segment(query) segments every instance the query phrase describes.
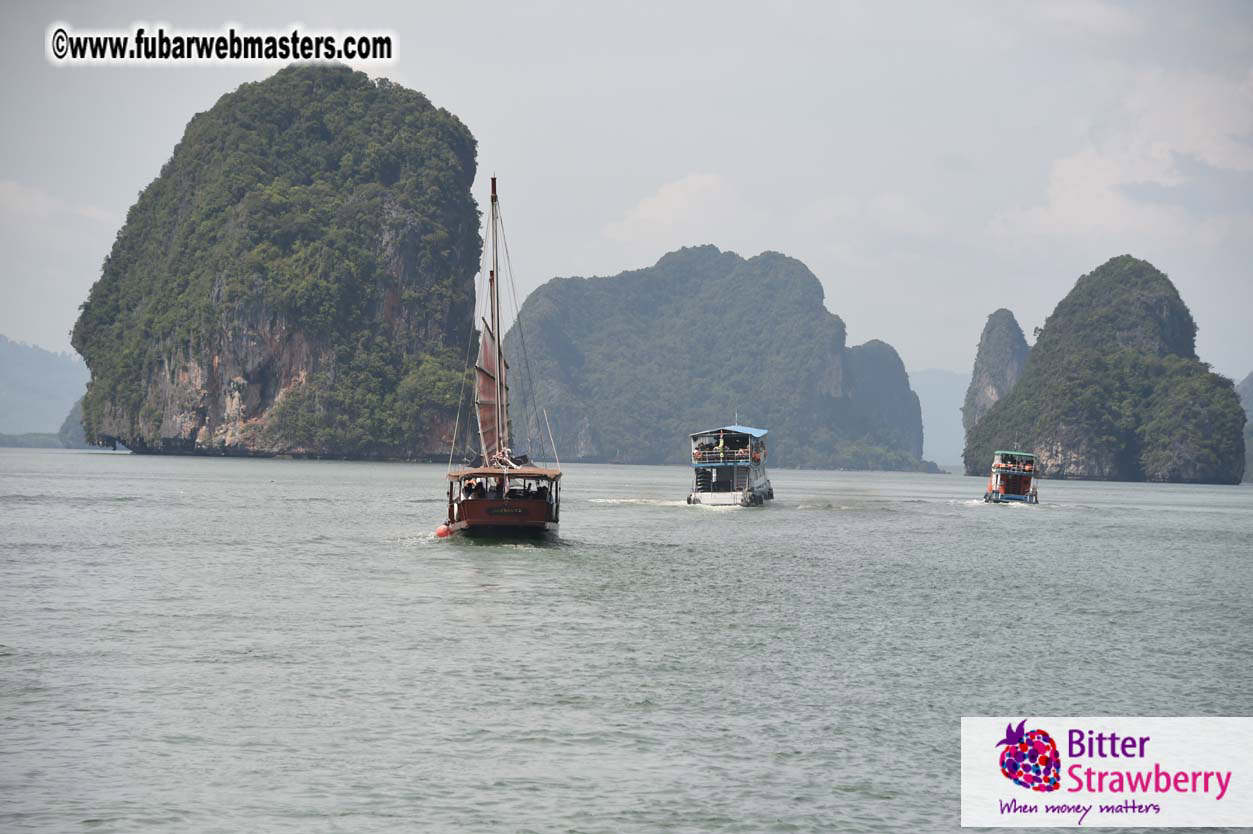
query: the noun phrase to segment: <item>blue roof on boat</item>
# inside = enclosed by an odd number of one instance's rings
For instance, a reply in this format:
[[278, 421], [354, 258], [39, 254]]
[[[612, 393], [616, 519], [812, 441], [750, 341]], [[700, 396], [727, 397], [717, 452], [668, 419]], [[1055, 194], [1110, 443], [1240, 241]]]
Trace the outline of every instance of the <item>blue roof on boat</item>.
[[690, 436], [695, 437], [720, 431], [734, 432], [749, 435], [756, 438], [760, 438], [766, 435], [769, 430], [739, 425], [719, 427], [695, 433]]

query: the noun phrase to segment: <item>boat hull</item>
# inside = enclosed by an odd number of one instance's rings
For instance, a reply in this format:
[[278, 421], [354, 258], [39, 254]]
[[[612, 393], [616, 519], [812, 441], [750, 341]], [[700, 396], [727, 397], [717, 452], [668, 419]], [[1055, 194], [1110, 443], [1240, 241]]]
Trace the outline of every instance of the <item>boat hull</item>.
[[450, 526], [455, 531], [473, 537], [515, 537], [538, 536], [557, 529], [557, 522], [549, 520], [550, 505], [545, 500], [497, 498], [475, 498], [457, 502], [455, 511], [457, 518]]
[[765, 501], [773, 499], [774, 495], [770, 482], [766, 480], [741, 491], [710, 492], [702, 491], [692, 491], [687, 498], [687, 503], [714, 506], [761, 506]]
[[540, 526], [506, 525], [468, 525], [460, 527], [454, 525], [454, 531], [469, 538], [495, 539], [537, 539], [546, 537], [551, 533], [555, 533], [557, 529], [556, 523], [546, 523]]
[[1033, 504], [1038, 503], [1038, 498], [1035, 493], [1030, 493], [1021, 495], [1011, 494], [1006, 494], [995, 492], [985, 493], [985, 502], [992, 503], [1024, 503]]

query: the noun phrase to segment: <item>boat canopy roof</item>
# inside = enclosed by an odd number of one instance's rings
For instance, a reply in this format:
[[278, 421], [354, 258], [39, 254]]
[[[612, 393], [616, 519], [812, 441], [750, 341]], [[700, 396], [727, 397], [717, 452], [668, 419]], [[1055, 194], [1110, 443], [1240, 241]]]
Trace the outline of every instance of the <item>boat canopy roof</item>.
[[996, 455], [1011, 455], [1034, 459], [1034, 455], [1035, 454], [1021, 451], [1009, 450], [997, 450], [993, 453]]
[[755, 438], [759, 438], [763, 437], [767, 434], [767, 430], [740, 425], [731, 425], [698, 432], [691, 435], [693, 439], [703, 436], [716, 435], [720, 432], [748, 435]]
[[466, 478], [476, 478], [480, 477], [495, 478], [501, 477], [541, 479], [555, 481], [561, 477], [561, 469], [548, 469], [531, 465], [526, 465], [514, 468], [498, 467], [477, 467], [449, 472], [447, 477], [451, 480], [462, 480]]

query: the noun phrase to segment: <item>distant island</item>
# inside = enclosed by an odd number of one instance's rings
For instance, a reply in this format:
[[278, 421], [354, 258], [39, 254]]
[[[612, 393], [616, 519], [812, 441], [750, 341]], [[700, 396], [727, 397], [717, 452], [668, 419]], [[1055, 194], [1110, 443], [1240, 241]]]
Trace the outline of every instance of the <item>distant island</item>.
[[1211, 372], [1195, 353], [1196, 324], [1170, 279], [1147, 262], [1126, 254], [1112, 259], [1081, 278], [1046, 321], [1016, 383], [968, 429], [964, 460], [967, 474], [986, 474], [996, 448], [1016, 448], [1035, 453], [1040, 474], [1050, 478], [1238, 484], [1245, 471], [1244, 413], [1231, 380]]
[[935, 470], [922, 459], [923, 430], [919, 404], [896, 350], [877, 339], [858, 346], [846, 346], [844, 322], [825, 308], [821, 283], [799, 260], [771, 251], [747, 259], [709, 245], [671, 251], [653, 266], [608, 277], [552, 279], [529, 295], [505, 342], [517, 366], [526, 355], [534, 378], [527, 380], [524, 367], [513, 368], [514, 420], [533, 437], [543, 436], [544, 426], [536, 402], [547, 408], [560, 459], [628, 463], [673, 463], [687, 460], [689, 433], [738, 421], [768, 429], [770, 464], [792, 467], [909, 470]]
[[92, 371], [82, 414], [88, 438], [146, 452], [423, 459], [447, 454], [463, 375], [463, 355], [473, 329], [474, 283], [481, 247], [477, 206], [470, 192], [476, 171], [476, 140], [457, 118], [412, 90], [338, 66], [294, 66], [222, 97], [211, 110], [194, 116], [169, 160], [131, 209], [73, 330], [73, 343]]
[[89, 376], [88, 368], [72, 354], [54, 352], [12, 340], [0, 334], [0, 447], [43, 448], [86, 448], [81, 423], [81, 401]]
[[72, 354], [55, 352], [0, 336], [0, 433], [14, 435], [30, 433], [55, 433], [76, 401], [82, 397], [89, 377], [88, 367]]
[[62, 422], [58, 432], [31, 432], [16, 434], [0, 433], [0, 448], [92, 449], [92, 445], [87, 443], [82, 423], [82, 399], [76, 402]]

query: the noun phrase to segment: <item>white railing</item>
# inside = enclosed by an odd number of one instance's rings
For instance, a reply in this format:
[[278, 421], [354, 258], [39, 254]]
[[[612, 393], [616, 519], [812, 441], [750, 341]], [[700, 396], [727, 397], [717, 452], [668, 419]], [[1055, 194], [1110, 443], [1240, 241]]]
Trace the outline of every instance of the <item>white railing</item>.
[[754, 463], [759, 462], [764, 456], [760, 453], [754, 453], [747, 449], [736, 450], [728, 449], [721, 450], [713, 449], [711, 450], [692, 450], [692, 460], [697, 463], [711, 463], [734, 462]]

